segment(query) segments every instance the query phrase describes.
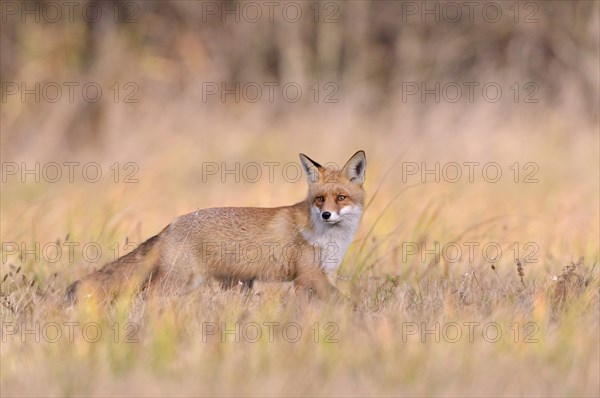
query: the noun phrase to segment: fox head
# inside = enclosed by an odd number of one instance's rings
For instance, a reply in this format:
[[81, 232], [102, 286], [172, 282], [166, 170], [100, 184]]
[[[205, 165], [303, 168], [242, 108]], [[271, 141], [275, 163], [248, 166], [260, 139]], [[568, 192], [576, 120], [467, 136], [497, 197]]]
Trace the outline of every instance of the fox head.
[[366, 154], [362, 150], [355, 153], [346, 163], [342, 169], [331, 166], [325, 167], [303, 154], [299, 155], [303, 167], [308, 177], [309, 192], [308, 197], [313, 223], [332, 226], [347, 226], [356, 224], [361, 215], [365, 197], [363, 186], [365, 180], [366, 162]]

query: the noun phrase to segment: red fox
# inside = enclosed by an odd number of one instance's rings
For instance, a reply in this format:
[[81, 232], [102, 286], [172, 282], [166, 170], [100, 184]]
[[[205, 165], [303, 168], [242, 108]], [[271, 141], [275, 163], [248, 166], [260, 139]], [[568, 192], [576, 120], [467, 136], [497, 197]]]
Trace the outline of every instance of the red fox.
[[296, 287], [306, 290], [324, 299], [337, 296], [339, 292], [332, 279], [358, 229], [365, 200], [363, 185], [365, 180], [366, 158], [364, 151], [357, 151], [341, 170], [333, 167], [324, 167], [304, 154], [299, 154], [302, 166], [308, 178], [308, 197], [295, 205], [272, 208], [228, 207], [199, 210], [176, 218], [157, 235], [140, 244], [134, 251], [106, 265], [68, 287], [66, 296], [70, 302], [87, 298], [102, 301], [110, 300], [130, 289], [162, 294], [184, 294], [193, 290], [209, 278], [219, 279], [223, 287], [230, 287], [240, 282], [250, 289], [254, 280], [269, 282], [293, 281]]

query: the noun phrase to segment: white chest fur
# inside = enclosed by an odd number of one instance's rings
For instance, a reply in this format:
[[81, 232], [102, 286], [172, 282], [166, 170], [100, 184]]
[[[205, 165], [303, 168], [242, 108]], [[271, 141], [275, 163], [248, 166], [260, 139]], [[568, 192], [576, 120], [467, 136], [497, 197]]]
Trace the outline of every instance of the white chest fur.
[[340, 266], [348, 248], [353, 240], [359, 225], [362, 212], [361, 206], [346, 206], [339, 211], [340, 221], [334, 225], [325, 223], [321, 217], [319, 210], [315, 208], [311, 211], [312, 230], [303, 230], [302, 235], [309, 243], [318, 246], [318, 260], [322, 268], [329, 274], [335, 272]]

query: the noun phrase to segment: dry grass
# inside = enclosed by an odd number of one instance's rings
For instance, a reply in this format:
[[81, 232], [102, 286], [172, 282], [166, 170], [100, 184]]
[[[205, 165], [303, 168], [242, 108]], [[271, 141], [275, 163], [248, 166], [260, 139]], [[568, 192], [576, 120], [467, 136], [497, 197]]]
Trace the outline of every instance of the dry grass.
[[[597, 387], [598, 277], [561, 304], [561, 309], [569, 308], [568, 314], [554, 315], [555, 291], [565, 291], [557, 282], [547, 281], [523, 290], [516, 278], [499, 279], [483, 268], [455, 279], [432, 276], [418, 283], [389, 278], [359, 280], [352, 290], [351, 303], [344, 305], [298, 302], [293, 294], [270, 287], [259, 287], [258, 292], [248, 299], [237, 293], [222, 293], [210, 286], [194, 297], [164, 299], [157, 303], [136, 302], [132, 305], [116, 305], [108, 311], [88, 308], [68, 313], [43, 303], [14, 303], [21, 295], [14, 293], [4, 300], [15, 304], [3, 316], [5, 321], [28, 325], [73, 322], [83, 325], [93, 322], [103, 331], [102, 339], [93, 343], [82, 338], [82, 328], [77, 326], [72, 344], [65, 336], [56, 342], [35, 344], [31, 333], [22, 344], [22, 332], [10, 337], [3, 345], [3, 391], [5, 395], [171, 395], [422, 395], [595, 395]], [[260, 326], [262, 337], [255, 341], [255, 324]], [[216, 324], [220, 331], [214, 335], [206, 335]], [[271, 342], [269, 322], [276, 322], [283, 326], [273, 326]], [[295, 341], [297, 327], [302, 331], [301, 339]], [[237, 324], [238, 332], [223, 334], [224, 329], [234, 331]], [[115, 343], [115, 322], [120, 335]], [[474, 325], [471, 342], [468, 325]], [[49, 328], [46, 337], [52, 339], [53, 331]], [[496, 342], [497, 330], [503, 331]], [[457, 335], [457, 324], [463, 335]]]
[[[53, 264], [30, 255], [10, 255], [3, 267], [0, 304], [3, 328], [1, 383], [3, 396], [173, 395], [487, 395], [594, 396], [598, 394], [599, 277], [598, 273], [597, 212], [588, 201], [593, 200], [593, 173], [581, 175], [582, 183], [561, 177], [583, 169], [588, 155], [563, 154], [569, 169], [554, 173], [551, 159], [561, 148], [546, 145], [547, 157], [535, 157], [543, 171], [539, 184], [517, 186], [510, 180], [499, 187], [492, 184], [402, 183], [399, 164], [384, 178], [395, 157], [389, 151], [385, 159], [367, 146], [370, 202], [358, 235], [340, 272], [339, 285], [349, 298], [347, 303], [302, 302], [286, 284], [258, 284], [250, 297], [209, 285], [190, 296], [118, 302], [108, 308], [81, 307], [69, 310], [60, 305], [66, 284], [102, 264], [87, 264], [78, 250], [73, 261], [63, 257]], [[176, 144], [150, 161], [140, 157], [140, 164], [165, 164], [165, 171], [141, 169], [140, 183], [130, 186], [104, 181], [98, 184], [49, 184], [38, 190], [35, 184], [11, 184], [3, 200], [3, 242], [46, 242], [96, 241], [109, 256], [113, 242], [140, 241], [160, 229], [172, 217], [194, 208], [215, 205], [274, 205], [302, 198], [305, 183], [223, 183], [219, 180], [187, 184], [194, 157], [177, 166], [168, 163], [174, 151], [186, 152]], [[492, 262], [479, 249], [471, 259], [466, 250], [459, 261], [427, 253], [438, 241], [442, 247], [449, 242], [498, 242], [504, 254]], [[425, 141], [416, 141], [408, 160], [444, 158], [432, 144], [423, 155]], [[94, 321], [103, 334], [97, 343], [84, 340], [82, 328]], [[426, 244], [416, 255], [406, 256], [406, 242]], [[73, 342], [69, 342], [67, 322], [77, 322]], [[34, 329], [38, 324], [40, 342], [22, 328]], [[330, 159], [344, 159], [349, 148], [342, 148]], [[303, 332], [298, 342], [290, 341], [296, 326]], [[59, 325], [63, 336], [54, 342], [54, 325]], [[537, 248], [533, 257], [524, 244], [534, 242]], [[270, 342], [269, 322], [279, 323]], [[256, 323], [260, 326], [262, 337], [254, 342]], [[223, 329], [235, 330], [236, 324], [240, 333], [226, 335]], [[512, 164], [502, 158], [489, 156], [503, 165]], [[520, 251], [515, 262], [514, 243], [518, 242]], [[206, 335], [216, 324], [220, 330], [214, 335]], [[506, 147], [517, 138], [504, 137]], [[96, 325], [86, 331], [94, 338]], [[22, 329], [12, 335], [13, 324]], [[569, 210], [554, 213], [556, 206]], [[503, 334], [495, 341], [497, 329]]]

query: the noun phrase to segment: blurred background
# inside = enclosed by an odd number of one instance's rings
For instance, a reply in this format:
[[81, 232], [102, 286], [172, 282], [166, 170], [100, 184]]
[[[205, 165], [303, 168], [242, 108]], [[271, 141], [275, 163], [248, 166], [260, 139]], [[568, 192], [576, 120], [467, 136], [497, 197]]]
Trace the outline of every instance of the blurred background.
[[[296, 122], [310, 122], [305, 116], [318, 114], [317, 123], [343, 124], [346, 130], [360, 122], [363, 133], [412, 136], [432, 132], [449, 137], [472, 129], [486, 135], [511, 121], [550, 119], [557, 128], [569, 128], [578, 133], [598, 124], [598, 5], [591, 1], [524, 2], [507, 5], [500, 2], [476, 2], [470, 6], [440, 2], [394, 2], [384, 1], [310, 2], [158, 1], [128, 2], [78, 1], [71, 5], [52, 1], [3, 3], [2, 40], [2, 118], [4, 154], [8, 157], [45, 153], [108, 149], [114, 141], [146, 141], [151, 137], [176, 134], [211, 136], [216, 123], [245, 124], [248, 138]], [[451, 84], [436, 102], [435, 93], [421, 100], [422, 91], [435, 89], [436, 82], [443, 86], [453, 82], [463, 89], [462, 98]], [[503, 88], [497, 104], [486, 100], [481, 86], [491, 82]], [[102, 89], [98, 96], [93, 86], [84, 94], [84, 84], [95, 83]], [[467, 82], [478, 83], [469, 102]], [[268, 83], [279, 83], [271, 99]], [[293, 83], [286, 100], [282, 86]], [[39, 92], [37, 98], [32, 94], [22, 97], [27, 89]], [[61, 88], [62, 96], [57, 97], [53, 82]], [[70, 99], [68, 82], [75, 82]], [[226, 89], [234, 92], [220, 97]], [[494, 89], [488, 96], [495, 99]]]
[[[383, 235], [392, 231], [412, 231], [400, 239], [414, 239], [416, 225], [431, 211], [437, 231], [421, 240], [453, 236], [490, 217], [504, 217], [497, 227], [512, 230], [509, 240], [546, 242], [545, 248], [556, 256], [597, 255], [598, 215], [599, 4], [593, 1], [493, 2], [296, 1], [130, 1], [108, 2], [91, 0], [68, 3], [53, 1], [2, 2], [1, 47], [2, 99], [1, 138], [3, 169], [2, 232], [5, 240], [28, 241], [33, 236], [51, 241], [69, 233], [81, 239], [145, 239], [179, 214], [211, 206], [275, 206], [303, 200], [306, 182], [281, 175], [285, 163], [296, 162], [300, 151], [321, 162], [343, 162], [358, 149], [365, 149], [369, 161], [367, 192], [378, 192], [364, 221]], [[489, 183], [476, 173], [474, 183], [467, 180], [466, 167], [458, 184], [420, 173], [453, 162], [497, 162], [503, 174], [499, 183]], [[240, 178], [222, 172], [252, 163], [262, 165], [262, 178]], [[99, 165], [102, 178], [91, 183], [79, 174], [89, 162]], [[46, 175], [56, 173], [45, 165], [57, 161], [63, 173], [55, 182]], [[274, 177], [269, 180], [264, 162], [277, 162]], [[391, 202], [401, 189], [424, 182], [397, 200]], [[71, 182], [64, 162], [78, 162]], [[418, 173], [408, 174], [406, 166], [418, 164]], [[523, 183], [531, 173], [533, 183]]]

